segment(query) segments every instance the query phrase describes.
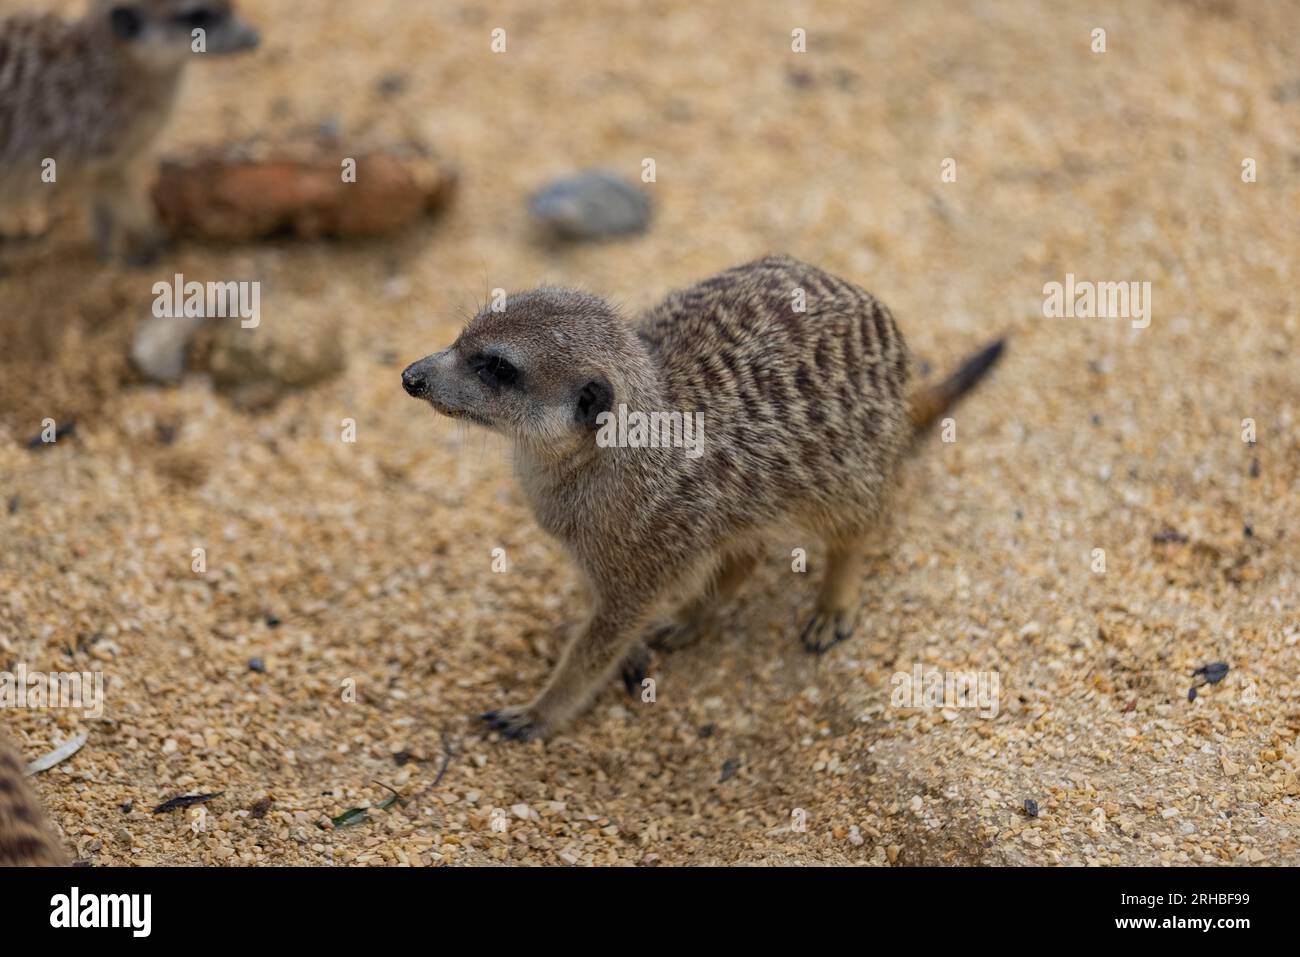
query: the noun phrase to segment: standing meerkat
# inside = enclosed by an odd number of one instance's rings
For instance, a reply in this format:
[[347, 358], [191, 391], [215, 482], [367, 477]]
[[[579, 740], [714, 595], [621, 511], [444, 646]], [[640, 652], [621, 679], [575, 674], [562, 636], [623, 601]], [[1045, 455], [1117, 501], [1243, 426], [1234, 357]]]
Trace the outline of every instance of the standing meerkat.
[[4, 737], [0, 736], [0, 867], [19, 866], [64, 866], [68, 864], [67, 856], [48, 824], [38, 802], [25, 781], [23, 763]]
[[[805, 648], [820, 653], [851, 635], [859, 605], [867, 537], [881, 523], [897, 462], [910, 443], [989, 370], [1002, 351], [1000, 341], [977, 354], [943, 382], [909, 395], [909, 353], [888, 309], [863, 289], [795, 259], [778, 255], [736, 267], [670, 296], [631, 326], [606, 301], [582, 292], [547, 287], [509, 297], [503, 311], [480, 311], [450, 348], [417, 361], [401, 373], [404, 389], [446, 415], [480, 424], [513, 439], [517, 474], [541, 526], [565, 544], [587, 576], [594, 600], [590, 618], [569, 643], [543, 691], [529, 703], [486, 713], [483, 718], [510, 738], [545, 737], [575, 716], [621, 665], [630, 687], [643, 673], [650, 647], [677, 648], [714, 629], [720, 605], [748, 575], [763, 541], [776, 529], [795, 528], [821, 536], [826, 546], [826, 568], [813, 613], [801, 633]], [[661, 413], [658, 421], [681, 426], [666, 442], [609, 441], [611, 423], [634, 412]], [[688, 423], [694, 448], [680, 448]]]
[[51, 15], [16, 15], [0, 21], [0, 213], [29, 212], [32, 204], [45, 199], [40, 190], [68, 185], [89, 196], [100, 256], [142, 262], [157, 252], [160, 236], [148, 191], [153, 170], [150, 148], [171, 116], [185, 64], [197, 57], [231, 53], [256, 47], [259, 35], [233, 13], [229, 0], [93, 0], [87, 15], [69, 22]]

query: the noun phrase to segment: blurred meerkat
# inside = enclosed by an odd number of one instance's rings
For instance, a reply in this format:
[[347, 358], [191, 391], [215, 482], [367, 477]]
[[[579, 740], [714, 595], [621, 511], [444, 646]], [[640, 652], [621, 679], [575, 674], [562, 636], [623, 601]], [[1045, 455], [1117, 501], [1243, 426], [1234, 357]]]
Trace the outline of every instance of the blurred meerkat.
[[[983, 376], [1001, 354], [1001, 340], [965, 362], [956, 374], [909, 395], [909, 353], [888, 309], [859, 287], [789, 257], [777, 256], [735, 267], [667, 298], [632, 326], [606, 301], [582, 292], [547, 287], [508, 297], [503, 311], [480, 311], [450, 348], [415, 362], [401, 374], [405, 390], [446, 415], [483, 425], [513, 439], [517, 473], [541, 526], [567, 546], [589, 579], [594, 602], [590, 618], [568, 645], [544, 689], [530, 703], [486, 713], [484, 719], [508, 736], [525, 740], [555, 731], [586, 706], [604, 681], [622, 667], [630, 688], [642, 676], [650, 646], [667, 649], [686, 644], [715, 628], [720, 603], [748, 576], [763, 542], [777, 529], [802, 529], [824, 539], [827, 565], [812, 614], [800, 636], [807, 650], [821, 653], [852, 634], [859, 605], [867, 537], [882, 523], [898, 460], [915, 439]], [[626, 411], [701, 413], [698, 455], [677, 448], [599, 442], [601, 430]]]
[[0, 735], [0, 867], [13, 866], [63, 866], [69, 863], [62, 847], [48, 824], [37, 800], [25, 780], [24, 767], [18, 755], [4, 738]]
[[54, 184], [71, 186], [88, 195], [93, 213], [95, 235], [101, 256], [145, 261], [158, 250], [159, 233], [148, 191], [153, 171], [150, 148], [173, 113], [178, 86], [186, 64], [202, 53], [222, 55], [256, 47], [259, 35], [232, 12], [230, 0], [94, 0], [82, 19], [67, 21], [51, 15], [13, 15], [0, 21], [0, 213], [23, 214], [25, 227], [40, 221], [30, 211], [42, 205], [49, 159], [54, 161]]

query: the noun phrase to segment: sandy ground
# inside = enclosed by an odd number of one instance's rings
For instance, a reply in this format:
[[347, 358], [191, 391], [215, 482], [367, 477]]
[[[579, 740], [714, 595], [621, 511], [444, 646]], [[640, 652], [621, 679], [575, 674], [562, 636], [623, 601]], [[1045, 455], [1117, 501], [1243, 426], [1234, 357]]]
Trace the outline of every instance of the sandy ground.
[[[360, 143], [413, 131], [461, 165], [464, 188], [448, 217], [394, 240], [353, 245], [276, 243], [232, 249], [187, 245], [143, 272], [103, 271], [73, 234], [59, 250], [0, 281], [5, 354], [0, 364], [0, 668], [102, 671], [108, 680], [103, 718], [56, 710], [6, 712], [2, 725], [29, 757], [87, 730], [85, 749], [34, 782], [78, 858], [95, 864], [766, 863], [938, 864], [1300, 863], [1297, 358], [1300, 296], [1300, 5], [1246, 2], [701, 4], [695, 0], [496, 5], [327, 0], [243, 2], [266, 36], [257, 55], [193, 69], [167, 150], [333, 117]], [[768, 251], [787, 251], [862, 283], [890, 304], [917, 355], [939, 369], [1003, 331], [1011, 346], [995, 377], [958, 412], [956, 443], [931, 440], [907, 467], [896, 531], [874, 564], [858, 637], [817, 659], [796, 641], [818, 574], [796, 575], [780, 540], [715, 640], [656, 661], [657, 701], [646, 705], [612, 684], [581, 722], [547, 744], [516, 745], [484, 737], [471, 717], [537, 688], [583, 606], [575, 572], [530, 519], [499, 441], [439, 419], [401, 393], [400, 366], [445, 344], [491, 289], [557, 281], [593, 288], [637, 310], [675, 287]], [[346, 373], [257, 415], [237, 411], [198, 376], [171, 390], [129, 382], [122, 347], [152, 299], [151, 284], [174, 274], [263, 281], [263, 323], [291, 338], [338, 328], [350, 357]], [[550, 251], [531, 238], [523, 199], [546, 179], [594, 164], [638, 175], [643, 157], [656, 160], [656, 222], [642, 239]], [[1152, 320], [1043, 318], [1043, 285], [1066, 277], [1152, 283]], [[891, 677], [915, 668], [998, 674], [999, 712], [895, 706]], [[78, 416], [76, 435], [35, 453], [23, 447], [45, 418]], [[391, 794], [404, 800], [349, 828], [328, 819]], [[168, 797], [214, 792], [204, 812], [149, 813]], [[1219, 660], [1229, 676], [1188, 702], [1192, 671]], [[507, 28], [507, 54], [488, 51], [494, 26]], [[808, 53], [790, 52], [792, 28], [808, 30]], [[510, 570], [492, 573], [492, 549], [505, 548]], [[1107, 29], [1107, 53], [1089, 49], [1096, 26]], [[193, 548], [206, 549], [207, 573], [191, 572]], [[1257, 160], [1258, 182], [1241, 181], [1245, 157]], [[944, 158], [956, 159], [957, 182], [940, 181]]]

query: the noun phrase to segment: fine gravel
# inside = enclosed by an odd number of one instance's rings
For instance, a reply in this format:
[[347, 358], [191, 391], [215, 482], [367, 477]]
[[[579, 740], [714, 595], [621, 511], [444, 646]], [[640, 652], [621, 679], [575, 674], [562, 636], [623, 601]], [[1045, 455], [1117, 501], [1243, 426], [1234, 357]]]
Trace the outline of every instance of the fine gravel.
[[[766, 2], [412, 3], [407, 0], [242, 1], [265, 40], [255, 55], [192, 68], [164, 151], [248, 137], [300, 122], [334, 122], [357, 147], [418, 136], [461, 167], [461, 191], [446, 216], [398, 237], [361, 243], [185, 244], [143, 271], [103, 271], [69, 225], [0, 283], [0, 670], [102, 671], [106, 684], [102, 717], [67, 709], [6, 710], [0, 725], [30, 761], [85, 730], [85, 747], [32, 781], [77, 859], [95, 864], [1300, 864], [1300, 422], [1300, 43], [1294, 3], [834, 1], [786, 8]], [[586, 601], [574, 568], [530, 518], [500, 440], [441, 419], [402, 393], [401, 366], [443, 346], [493, 291], [559, 281], [605, 293], [633, 314], [674, 288], [771, 251], [787, 252], [858, 282], [891, 306], [921, 365], [939, 372], [995, 336], [1009, 337], [1003, 363], [957, 411], [955, 442], [932, 436], [906, 465], [894, 525], [873, 562], [857, 636], [818, 658], [797, 642], [820, 576], [818, 543], [778, 539], [713, 639], [653, 662], [654, 702], [611, 683], [587, 715], [550, 742], [520, 745], [485, 734], [474, 715], [522, 699], [541, 684]], [[263, 328], [286, 343], [338, 338], [346, 371], [247, 412], [195, 374], [173, 389], [134, 382], [126, 352], [156, 282], [259, 279]], [[549, 181], [596, 167], [640, 183], [644, 159], [655, 160], [654, 219], [645, 235], [601, 243], [546, 245], [532, 230], [526, 200]], [[1044, 318], [1044, 284], [1077, 281], [1151, 283], [1149, 326], [1121, 318]], [[899, 700], [897, 674], [996, 675], [996, 709]], [[77, 426], [51, 447], [27, 448], [45, 417]], [[215, 798], [154, 814], [179, 795]], [[792, 549], [809, 549], [808, 572], [792, 571]], [[792, 29], [807, 30], [807, 53], [791, 52]], [[493, 28], [506, 28], [507, 52], [491, 52]]]

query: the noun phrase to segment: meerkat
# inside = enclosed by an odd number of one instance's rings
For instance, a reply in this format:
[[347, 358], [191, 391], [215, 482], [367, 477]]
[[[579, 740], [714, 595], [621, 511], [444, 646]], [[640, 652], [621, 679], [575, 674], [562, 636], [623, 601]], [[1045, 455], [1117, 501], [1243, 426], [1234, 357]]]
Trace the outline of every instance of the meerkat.
[[24, 224], [41, 219], [31, 213], [33, 204], [42, 205], [42, 190], [67, 184], [89, 198], [98, 250], [103, 258], [146, 262], [160, 248], [160, 234], [148, 192], [152, 173], [151, 148], [173, 112], [184, 65], [201, 55], [223, 55], [253, 48], [258, 44], [258, 33], [234, 15], [229, 0], [92, 0], [89, 10], [80, 20], [67, 21], [52, 15], [15, 15], [0, 21], [0, 211], [22, 213]]
[[18, 755], [4, 738], [0, 735], [0, 867], [15, 866], [62, 866], [68, 864], [67, 856], [48, 824], [37, 800], [26, 783], [23, 765]]
[[[540, 693], [530, 703], [489, 711], [481, 717], [507, 737], [524, 740], [550, 735], [581, 711], [619, 667], [631, 687], [648, 663], [648, 648], [679, 648], [716, 629], [720, 605], [747, 578], [765, 541], [779, 528], [817, 534], [825, 544], [825, 571], [812, 614], [800, 633], [804, 647], [821, 654], [853, 633], [869, 537], [882, 523], [898, 462], [906, 449], [995, 363], [1003, 347], [998, 340], [937, 385], [909, 393], [909, 352], [889, 310], [864, 289], [790, 257], [773, 256], [733, 268], [670, 296], [631, 325], [605, 300], [584, 292], [550, 287], [508, 296], [503, 310], [484, 309], [472, 319], [451, 347], [415, 362], [401, 373], [404, 390], [443, 414], [500, 432], [513, 442], [516, 472], [540, 526], [566, 546], [589, 581], [594, 606]], [[626, 410], [699, 415], [699, 454], [691, 456], [672, 443], [601, 441], [601, 431]]]

